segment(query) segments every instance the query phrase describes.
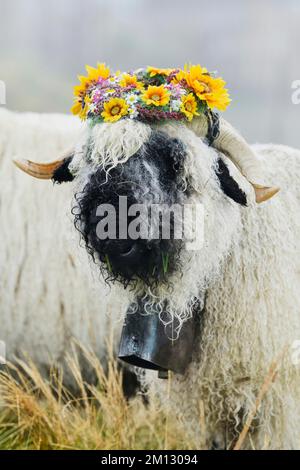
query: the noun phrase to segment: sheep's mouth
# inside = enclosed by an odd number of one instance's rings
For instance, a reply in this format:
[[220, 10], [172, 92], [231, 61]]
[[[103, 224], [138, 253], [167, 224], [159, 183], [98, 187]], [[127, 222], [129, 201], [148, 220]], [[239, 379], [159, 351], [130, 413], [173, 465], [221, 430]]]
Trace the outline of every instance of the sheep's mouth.
[[149, 304], [146, 299], [140, 299], [135, 303], [130, 305], [127, 312], [121, 336], [118, 357], [123, 361], [134, 366], [146, 369], [157, 370], [160, 378], [166, 378], [169, 370], [183, 375], [191, 361], [195, 335], [195, 321], [194, 317], [184, 322], [177, 336], [171, 335], [166, 324], [160, 319], [164, 316], [171, 315], [166, 311], [158, 314], [158, 308], [153, 304]]

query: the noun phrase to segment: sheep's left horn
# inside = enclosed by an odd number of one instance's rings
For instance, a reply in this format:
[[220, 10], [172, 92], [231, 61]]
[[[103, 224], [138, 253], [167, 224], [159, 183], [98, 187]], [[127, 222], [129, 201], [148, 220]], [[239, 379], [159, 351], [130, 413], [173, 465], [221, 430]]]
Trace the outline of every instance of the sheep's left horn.
[[276, 194], [278, 193], [280, 189], [276, 187], [270, 187], [262, 186], [255, 184], [252, 183], [255, 192], [256, 202], [259, 203], [266, 201], [271, 198]]
[[18, 160], [13, 160], [14, 164], [20, 169], [31, 176], [40, 179], [51, 179], [56, 169], [60, 167], [63, 163], [63, 159], [57, 160], [53, 162], [47, 163], [36, 163], [29, 160], [23, 159]]
[[[245, 177], [252, 185], [254, 189], [257, 203], [265, 201], [275, 195], [279, 190], [279, 188], [270, 186], [264, 181], [262, 164], [255, 153], [250, 146], [240, 134], [224, 119], [220, 118], [220, 130], [219, 134], [215, 139], [213, 143], [214, 147], [222, 152], [229, 157], [232, 161], [240, 170]], [[199, 118], [196, 118], [191, 121], [190, 126], [197, 135], [201, 137], [205, 137], [208, 129], [208, 125], [206, 116], [200, 114]]]

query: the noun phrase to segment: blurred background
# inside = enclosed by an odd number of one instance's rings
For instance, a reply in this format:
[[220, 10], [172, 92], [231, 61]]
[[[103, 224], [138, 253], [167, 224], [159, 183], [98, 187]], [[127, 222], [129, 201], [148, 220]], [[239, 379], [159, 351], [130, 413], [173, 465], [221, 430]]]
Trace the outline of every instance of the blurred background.
[[97, 61], [105, 62], [114, 69], [128, 70], [147, 65], [166, 67], [183, 66], [185, 62], [200, 63], [212, 71], [216, 70], [227, 82], [233, 101], [225, 116], [252, 142], [279, 142], [300, 147], [300, 105], [291, 104], [292, 81], [300, 78], [299, 48], [300, 40], [300, 0], [209, 0], [74, 0], [53, 0], [46, 2], [39, 0], [0, 0], [0, 80], [5, 81], [7, 92], [6, 101], [8, 109], [68, 113], [72, 103], [72, 86], [77, 82], [76, 74], [84, 74], [84, 64], [96, 65]]

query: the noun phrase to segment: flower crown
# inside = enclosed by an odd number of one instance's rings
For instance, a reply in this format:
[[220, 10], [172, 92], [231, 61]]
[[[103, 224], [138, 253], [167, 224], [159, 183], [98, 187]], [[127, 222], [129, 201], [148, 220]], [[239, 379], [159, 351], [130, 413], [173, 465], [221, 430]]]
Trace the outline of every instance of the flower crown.
[[83, 120], [87, 119], [93, 124], [100, 122], [115, 122], [123, 118], [137, 119], [143, 121], [152, 121], [174, 119], [191, 121], [194, 117], [213, 109], [224, 111], [231, 101], [223, 79], [215, 76], [199, 65], [185, 65], [184, 70], [173, 68], [163, 69], [150, 67], [133, 72], [125, 73], [117, 72], [113, 74], [105, 64], [99, 62], [96, 68], [85, 66], [89, 76], [79, 76], [80, 84], [74, 87], [75, 102], [71, 110], [73, 114], [78, 115]]

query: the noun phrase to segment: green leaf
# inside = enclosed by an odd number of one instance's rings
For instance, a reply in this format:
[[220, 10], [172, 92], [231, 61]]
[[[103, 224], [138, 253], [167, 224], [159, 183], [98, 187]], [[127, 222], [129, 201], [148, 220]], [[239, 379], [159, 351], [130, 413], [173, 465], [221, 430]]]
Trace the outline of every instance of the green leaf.
[[112, 267], [108, 256], [106, 253], [105, 257], [105, 261], [107, 265], [109, 271], [112, 272]]
[[162, 257], [163, 271], [165, 275], [168, 271], [169, 258], [169, 254], [162, 253]]

